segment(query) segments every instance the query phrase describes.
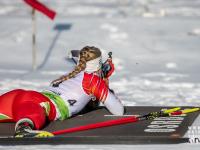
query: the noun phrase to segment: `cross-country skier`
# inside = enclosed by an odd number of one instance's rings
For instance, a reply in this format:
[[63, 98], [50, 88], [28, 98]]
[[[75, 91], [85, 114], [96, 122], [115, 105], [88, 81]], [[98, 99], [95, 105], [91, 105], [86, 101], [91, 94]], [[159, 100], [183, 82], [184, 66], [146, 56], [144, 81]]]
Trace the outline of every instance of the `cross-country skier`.
[[18, 137], [31, 137], [52, 136], [52, 134], [48, 132], [39, 130], [44, 127], [46, 121], [60, 120], [64, 120], [76, 114], [86, 107], [98, 108], [99, 102], [100, 100], [112, 114], [117, 115], [123, 115], [124, 111], [124, 108], [120, 100], [114, 95], [113, 91], [109, 89], [108, 82], [108, 78], [114, 70], [114, 66], [110, 60], [109, 63], [111, 68], [107, 75], [103, 77], [102, 66], [102, 59], [101, 52], [98, 48], [86, 46], [79, 53], [79, 60], [77, 65], [73, 72], [67, 74], [62, 76], [58, 79], [54, 80], [47, 89], [42, 92], [30, 91], [26, 91], [21, 89], [17, 89], [4, 94], [0, 96], [0, 122], [16, 122], [15, 129], [16, 134], [13, 136]]

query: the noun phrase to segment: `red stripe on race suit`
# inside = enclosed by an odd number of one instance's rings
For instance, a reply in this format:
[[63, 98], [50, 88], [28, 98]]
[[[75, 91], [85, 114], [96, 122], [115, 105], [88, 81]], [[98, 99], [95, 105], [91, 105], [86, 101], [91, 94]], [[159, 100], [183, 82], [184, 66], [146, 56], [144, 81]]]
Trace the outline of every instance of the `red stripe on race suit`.
[[83, 86], [84, 91], [89, 95], [90, 94], [94, 95], [95, 97], [103, 102], [106, 99], [108, 91], [108, 86], [107, 86], [105, 81], [103, 80], [98, 76], [92, 73], [91, 74], [85, 73], [84, 76], [82, 84]]

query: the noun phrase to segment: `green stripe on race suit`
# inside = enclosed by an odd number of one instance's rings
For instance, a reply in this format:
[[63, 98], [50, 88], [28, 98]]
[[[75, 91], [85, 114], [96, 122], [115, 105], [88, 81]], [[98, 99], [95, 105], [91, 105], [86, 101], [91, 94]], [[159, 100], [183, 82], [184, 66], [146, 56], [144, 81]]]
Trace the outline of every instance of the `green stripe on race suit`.
[[2, 120], [11, 119], [11, 118], [1, 113], [0, 114], [0, 120]]
[[61, 116], [62, 117], [58, 119], [60, 120], [64, 120], [68, 118], [69, 116], [69, 110], [66, 104], [63, 100], [62, 98], [55, 94], [50, 92], [41, 92], [41, 94], [42, 94], [55, 102], [60, 112]]

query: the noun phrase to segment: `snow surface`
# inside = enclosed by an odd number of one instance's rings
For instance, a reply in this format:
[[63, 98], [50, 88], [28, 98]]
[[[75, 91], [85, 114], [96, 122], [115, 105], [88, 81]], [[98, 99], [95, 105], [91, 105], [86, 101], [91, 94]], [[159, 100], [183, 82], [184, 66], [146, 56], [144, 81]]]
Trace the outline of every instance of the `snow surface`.
[[[73, 69], [74, 62], [67, 58], [68, 52], [73, 49], [80, 49], [87, 45], [91, 45], [101, 48], [105, 60], [109, 51], [113, 51], [113, 60], [116, 69], [113, 75], [110, 79], [110, 87], [122, 101], [125, 106], [200, 106], [200, 53], [199, 49], [200, 45], [200, 0], [191, 1], [185, 0], [168, 1], [162, 0], [89, 0], [55, 0], [39, 0], [57, 12], [56, 19], [52, 21], [42, 14], [36, 11], [37, 71], [32, 70], [32, 33], [31, 10], [22, 0], [0, 0], [0, 94], [4, 93], [17, 88], [41, 91], [47, 87], [51, 81]], [[196, 149], [200, 146], [196, 144], [179, 144], [177, 145], [158, 145], [105, 145], [68, 145], [50, 146], [46, 145], [40, 146], [0, 146], [0, 149], [86, 149], [139, 149], [143, 148], [154, 149], [167, 149], [168, 147], [174, 149]]]
[[186, 143], [182, 144], [160, 145], [54, 145], [48, 146], [50, 145], [38, 145], [20, 146], [0, 146], [0, 149], [19, 150], [48, 150], [50, 149], [55, 150], [53, 149], [60, 150], [139, 150], [143, 149], [154, 150], [169, 150], [167, 149], [176, 150], [199, 150], [199, 144], [185, 144]]

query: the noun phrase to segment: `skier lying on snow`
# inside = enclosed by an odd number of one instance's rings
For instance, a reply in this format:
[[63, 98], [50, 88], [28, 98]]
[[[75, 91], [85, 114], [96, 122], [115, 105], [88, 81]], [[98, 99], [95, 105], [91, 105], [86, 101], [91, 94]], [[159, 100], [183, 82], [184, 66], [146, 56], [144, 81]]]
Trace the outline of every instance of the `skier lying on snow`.
[[[35, 131], [31, 129], [39, 130], [42, 129], [46, 121], [59, 120], [64, 120], [79, 112], [86, 106], [93, 107], [97, 109], [99, 104], [99, 100], [103, 103], [110, 112], [115, 115], [123, 115], [124, 111], [124, 108], [121, 102], [111, 91], [108, 86], [108, 76], [110, 76], [114, 70], [114, 66], [110, 60], [109, 63], [112, 69], [108, 73], [104, 79], [102, 76], [102, 59], [101, 52], [98, 48], [86, 46], [79, 53], [79, 61], [76, 67], [72, 73], [67, 74], [63, 76], [58, 79], [54, 80], [48, 88], [42, 92], [31, 91], [27, 91], [20, 89], [14, 90], [4, 94], [0, 98], [0, 122], [16, 122], [15, 129], [16, 132], [15, 137], [35, 137], [45, 136], [52, 135], [47, 132], [43, 131]], [[92, 98], [96, 98], [95, 102]]]

